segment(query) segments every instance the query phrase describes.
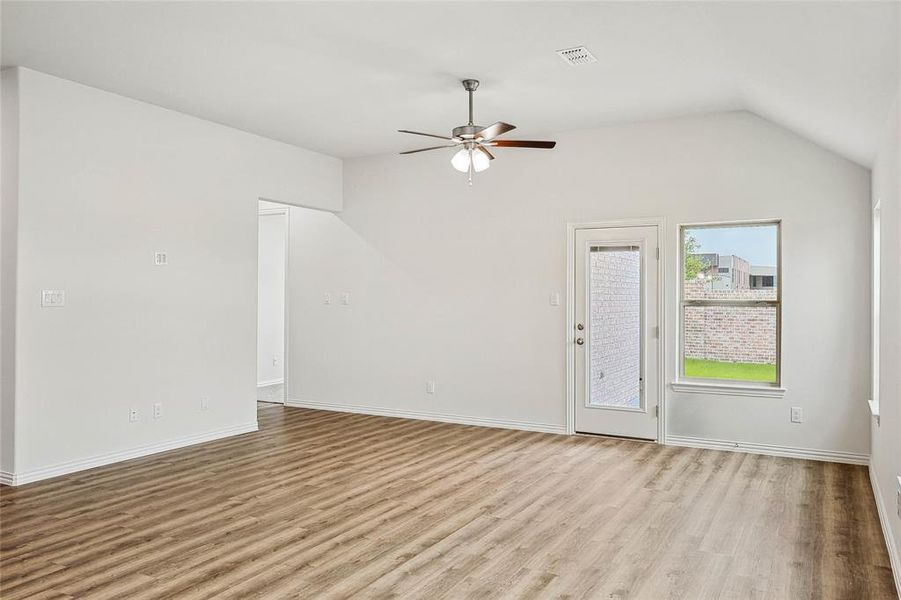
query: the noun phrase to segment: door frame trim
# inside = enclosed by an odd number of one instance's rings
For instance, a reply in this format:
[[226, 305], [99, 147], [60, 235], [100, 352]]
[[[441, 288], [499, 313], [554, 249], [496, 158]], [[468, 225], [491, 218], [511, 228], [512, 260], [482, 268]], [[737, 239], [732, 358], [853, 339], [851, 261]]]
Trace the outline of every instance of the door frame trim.
[[659, 250], [659, 258], [657, 262], [657, 313], [658, 333], [657, 340], [658, 362], [658, 396], [657, 435], [656, 444], [666, 444], [666, 409], [665, 405], [666, 341], [666, 325], [665, 321], [666, 307], [665, 273], [667, 240], [666, 217], [649, 217], [591, 222], [568, 222], [566, 226], [566, 319], [564, 336], [566, 352], [565, 432], [570, 435], [575, 435], [574, 423], [575, 411], [575, 351], [573, 339], [575, 307], [575, 239], [577, 230], [657, 226], [657, 246]]

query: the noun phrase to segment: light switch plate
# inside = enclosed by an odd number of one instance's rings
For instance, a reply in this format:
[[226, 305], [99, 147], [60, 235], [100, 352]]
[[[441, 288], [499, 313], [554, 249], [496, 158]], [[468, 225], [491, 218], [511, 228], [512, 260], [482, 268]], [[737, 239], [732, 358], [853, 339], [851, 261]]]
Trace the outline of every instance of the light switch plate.
[[168, 265], [168, 256], [166, 252], [161, 252], [159, 251], [154, 253], [154, 264], [157, 266], [164, 266]]
[[350, 304], [350, 293], [348, 292], [343, 292], [340, 296], [340, 300], [341, 304], [346, 306]]
[[41, 301], [41, 307], [61, 307], [65, 306], [66, 294], [65, 290], [54, 289], [56, 290], [42, 290]]
[[556, 292], [550, 294], [549, 298], [549, 302], [551, 306], [559, 306], [561, 301], [560, 296], [560, 294]]

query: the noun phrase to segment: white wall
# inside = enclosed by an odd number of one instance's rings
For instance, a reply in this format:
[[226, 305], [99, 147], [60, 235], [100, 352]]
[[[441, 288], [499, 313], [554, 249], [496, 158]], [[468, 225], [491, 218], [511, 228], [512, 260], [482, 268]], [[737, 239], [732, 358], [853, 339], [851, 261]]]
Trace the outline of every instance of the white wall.
[[[15, 422], [15, 472], [22, 481], [255, 426], [256, 375], [257, 202], [260, 197], [339, 210], [342, 161], [29, 70], [18, 69], [19, 165]], [[40, 308], [40, 290], [61, 287], [68, 295], [65, 308]], [[168, 251], [169, 266], [153, 266], [153, 252]], [[163, 403], [163, 418], [150, 418], [154, 402]], [[140, 422], [128, 423], [129, 407], [140, 409]], [[209, 409], [202, 412], [200, 397], [210, 397]]]
[[872, 424], [872, 449], [871, 474], [879, 493], [879, 502], [889, 544], [894, 547], [894, 561], [896, 581], [901, 591], [901, 519], [897, 512], [895, 496], [900, 484], [898, 478], [901, 474], [901, 362], [901, 124], [899, 120], [899, 105], [901, 92], [899, 88], [899, 96], [886, 123], [885, 135], [873, 170], [873, 203], [880, 202], [881, 218], [881, 296], [880, 301], [881, 311], [879, 341], [880, 380], [879, 385], [880, 421]]
[[3, 72], [0, 82], [0, 134], [0, 160], [2, 164], [2, 201], [0, 205], [0, 473], [11, 473], [14, 467], [15, 379], [15, 299], [18, 191], [18, 79], [16, 71]]
[[[872, 173], [872, 204], [879, 202], [881, 216], [880, 239], [880, 317], [878, 325], [879, 363], [878, 395], [879, 399], [879, 420], [872, 419], [870, 476], [873, 483], [884, 532], [891, 557], [898, 593], [901, 597], [901, 517], [896, 495], [901, 493], [901, 368], [901, 258], [901, 73], [896, 73], [898, 87], [894, 104], [888, 116]], [[897, 23], [898, 37], [896, 41], [897, 64], [901, 67], [901, 13]]]
[[[259, 215], [258, 268], [257, 385], [267, 385], [284, 382], [284, 345], [286, 230], [287, 214], [263, 214]], [[261, 210], [267, 205], [261, 203]]]
[[[669, 434], [862, 454], [869, 452], [868, 393], [869, 247], [869, 171], [751, 114], [740, 112], [609, 127], [557, 135], [558, 148], [549, 152], [500, 149], [490, 170], [476, 177], [473, 188], [449, 164], [449, 152], [345, 160], [344, 209], [340, 216], [292, 210], [291, 278], [303, 279], [303, 287], [291, 286], [292, 337], [289, 371], [293, 401], [446, 418], [487, 419], [562, 431], [565, 418], [565, 307], [549, 305], [549, 293], [565, 291], [565, 223], [662, 216], [668, 218], [666, 336], [668, 382], [675, 374], [677, 224], [681, 222], [783, 218], [784, 316], [784, 400], [668, 392]], [[351, 292], [350, 306], [322, 304], [322, 293]], [[805, 423], [790, 423], [790, 406], [804, 407]], [[437, 380], [437, 394], [424, 393], [427, 379]]]

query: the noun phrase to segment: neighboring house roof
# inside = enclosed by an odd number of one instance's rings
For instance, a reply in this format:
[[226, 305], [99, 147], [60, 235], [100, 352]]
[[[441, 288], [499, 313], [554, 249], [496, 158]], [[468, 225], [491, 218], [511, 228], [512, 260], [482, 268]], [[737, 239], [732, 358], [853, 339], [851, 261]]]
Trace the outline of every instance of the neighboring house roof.
[[703, 263], [709, 267], [717, 267], [719, 264], [719, 260], [720, 256], [715, 253], [698, 253], [700, 254], [695, 254]]
[[[746, 264], [751, 264], [745, 259], [736, 255], [720, 255], [716, 253], [698, 253], [693, 256], [698, 257], [703, 263], [709, 267], [730, 266], [739, 261]], [[750, 275], [776, 275], [776, 266], [768, 266], [750, 265]]]

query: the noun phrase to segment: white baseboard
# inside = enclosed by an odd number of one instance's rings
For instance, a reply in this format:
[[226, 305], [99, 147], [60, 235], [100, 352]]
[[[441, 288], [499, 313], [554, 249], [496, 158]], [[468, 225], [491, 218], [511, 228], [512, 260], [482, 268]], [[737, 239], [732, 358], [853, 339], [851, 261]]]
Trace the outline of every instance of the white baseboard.
[[901, 598], [901, 557], [898, 552], [896, 542], [889, 521], [888, 507], [885, 506], [879, 485], [877, 475], [874, 471], [871, 464], [869, 467], [869, 476], [873, 490], [879, 518], [881, 526], [888, 552], [897, 592], [899, 598]]
[[869, 454], [865, 454], [837, 451], [813, 449], [773, 445], [680, 436], [666, 435], [666, 445], [721, 450], [822, 461], [865, 465], [869, 465]]
[[0, 484], [17, 486], [106, 465], [211, 441], [258, 430], [257, 421], [204, 433], [187, 436], [117, 452], [100, 455], [18, 473], [0, 473]]
[[265, 387], [273, 385], [283, 384], [285, 379], [275, 379], [273, 380], [269, 380], [256, 383], [258, 388]]
[[391, 409], [386, 408], [315, 401], [306, 399], [289, 399], [285, 405], [289, 407], [309, 408], [329, 411], [355, 413], [361, 414], [422, 420], [497, 428], [529, 431], [558, 434], [565, 434], [565, 425], [560, 425], [498, 419], [494, 419], [439, 413]]

